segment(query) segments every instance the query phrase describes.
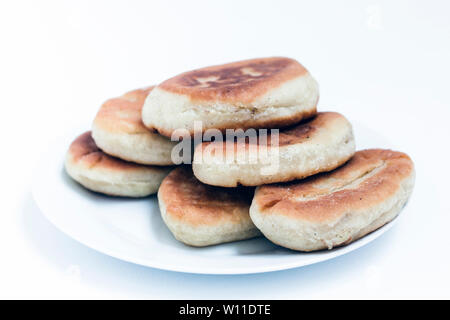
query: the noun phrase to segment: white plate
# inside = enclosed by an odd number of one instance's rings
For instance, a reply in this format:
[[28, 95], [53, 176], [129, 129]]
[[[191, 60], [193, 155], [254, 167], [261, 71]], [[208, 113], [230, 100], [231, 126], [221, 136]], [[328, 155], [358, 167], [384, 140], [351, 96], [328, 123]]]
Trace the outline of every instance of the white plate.
[[[195, 248], [187, 246], [177, 241], [165, 226], [160, 216], [156, 196], [138, 200], [107, 197], [86, 190], [69, 178], [63, 170], [63, 160], [68, 146], [76, 135], [71, 135], [52, 144], [52, 149], [45, 154], [38, 165], [32, 191], [34, 199], [42, 212], [58, 229], [87, 246], [105, 254], [130, 262], [150, 267], [174, 271], [207, 274], [237, 274], [256, 273], [280, 270], [308, 265], [333, 258], [355, 250], [374, 240], [392, 227], [395, 220], [365, 237], [346, 246], [327, 251], [308, 253], [295, 252], [276, 246], [264, 238], [253, 239], [203, 248]], [[363, 127], [355, 126], [355, 132], [359, 149], [369, 147], [390, 147], [382, 137]]]

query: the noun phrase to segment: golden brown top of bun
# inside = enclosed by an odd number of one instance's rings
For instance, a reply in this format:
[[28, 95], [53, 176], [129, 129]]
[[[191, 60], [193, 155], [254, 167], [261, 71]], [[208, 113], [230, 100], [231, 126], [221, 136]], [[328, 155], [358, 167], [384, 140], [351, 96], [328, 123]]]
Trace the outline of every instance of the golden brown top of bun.
[[248, 214], [249, 208], [252, 200], [254, 188], [224, 188], [211, 186], [204, 184], [197, 180], [193, 174], [191, 166], [182, 166], [173, 170], [163, 181], [160, 187], [158, 196], [165, 204], [167, 215], [170, 215], [172, 219], [182, 220], [192, 225], [211, 225], [229, 222], [240, 224], [242, 219], [246, 216], [249, 220]]
[[165, 81], [157, 87], [170, 92], [189, 96], [190, 100], [209, 101], [217, 101], [235, 103], [251, 103], [255, 98], [263, 95], [270, 90], [279, 86], [283, 83], [307, 73], [307, 70], [299, 63], [295, 60], [283, 57], [272, 57], [270, 58], [259, 58], [203, 68], [183, 73]]
[[[312, 118], [301, 122], [296, 125], [283, 129], [279, 130], [278, 141], [278, 146], [281, 147], [298, 144], [309, 141], [314, 141], [314, 139], [320, 139], [316, 142], [321, 143], [325, 137], [319, 137], [319, 133], [328, 132], [328, 135], [335, 135], [338, 130], [346, 130], [349, 126], [351, 129], [351, 125], [343, 115], [335, 112], [319, 112]], [[270, 148], [272, 142], [275, 143], [277, 141], [272, 141], [272, 137], [270, 130], [267, 130], [267, 137], [262, 140], [260, 135], [255, 139], [250, 138], [234, 141], [235, 147], [234, 151], [248, 151], [250, 147], [260, 147], [262, 145]], [[222, 149], [225, 153], [227, 146], [225, 141], [222, 142], [205, 142], [197, 146], [195, 151], [200, 152], [205, 150], [209, 153], [215, 153], [218, 149]], [[237, 145], [240, 145], [245, 144], [245, 148], [237, 148]]]
[[94, 124], [104, 130], [111, 132], [132, 133], [130, 134], [149, 132], [149, 131], [144, 125], [142, 121], [141, 112], [145, 99], [154, 87], [152, 86], [147, 88], [138, 89], [128, 92], [121, 96], [107, 100], [100, 108], [94, 120]]
[[327, 129], [336, 124], [341, 124], [345, 125], [349, 124], [345, 117], [338, 113], [334, 112], [320, 112], [311, 119], [300, 123], [292, 127], [279, 131], [279, 146], [291, 145], [301, 143], [310, 139], [315, 135], [321, 130]]
[[341, 167], [330, 172], [317, 175], [303, 180], [282, 184], [267, 185], [259, 187], [255, 193], [254, 202], [261, 214], [278, 214], [287, 216], [291, 218], [315, 222], [334, 221], [344, 212], [355, 211], [371, 207], [378, 204], [395, 195], [401, 186], [402, 181], [408, 178], [414, 173], [413, 164], [409, 156], [403, 153], [390, 150], [378, 149], [371, 149], [356, 152], [353, 158]]
[[95, 167], [96, 168], [121, 171], [138, 170], [143, 170], [143, 168], [150, 168], [145, 166], [125, 161], [108, 155], [98, 148], [91, 136], [91, 130], [82, 134], [73, 141], [69, 148], [68, 153], [69, 158], [72, 163], [76, 163], [84, 166], [90, 169]]

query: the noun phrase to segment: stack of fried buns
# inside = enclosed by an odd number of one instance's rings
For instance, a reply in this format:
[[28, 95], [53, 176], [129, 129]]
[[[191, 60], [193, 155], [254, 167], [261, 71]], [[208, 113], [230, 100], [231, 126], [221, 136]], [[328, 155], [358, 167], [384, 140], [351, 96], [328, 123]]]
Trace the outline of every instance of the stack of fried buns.
[[414, 183], [414, 166], [409, 156], [401, 152], [384, 149], [355, 150], [355, 142], [351, 123], [341, 114], [331, 111], [317, 111], [319, 92], [318, 83], [299, 62], [284, 56], [248, 60], [194, 70], [177, 75], [157, 85], [131, 91], [119, 97], [108, 100], [101, 106], [93, 122], [91, 131], [82, 134], [72, 142], [66, 156], [65, 168], [68, 174], [87, 189], [112, 196], [131, 197], [144, 197], [157, 193], [161, 217], [176, 239], [190, 246], [205, 246], [247, 239], [263, 235], [275, 244], [298, 251], [315, 251], [345, 245], [360, 238], [392, 221], [399, 213], [411, 194]]

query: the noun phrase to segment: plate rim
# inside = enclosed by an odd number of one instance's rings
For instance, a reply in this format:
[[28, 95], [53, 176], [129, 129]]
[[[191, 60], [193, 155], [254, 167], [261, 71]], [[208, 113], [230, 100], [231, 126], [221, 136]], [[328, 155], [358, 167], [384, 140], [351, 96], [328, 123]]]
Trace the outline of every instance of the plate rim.
[[[110, 249], [92, 242], [91, 240], [82, 239], [65, 225], [57, 222], [52, 215], [48, 214], [49, 209], [43, 204], [37, 191], [39, 183], [38, 178], [39, 169], [44, 166], [45, 159], [53, 153], [55, 148], [49, 147], [41, 154], [33, 173], [31, 189], [32, 197], [43, 216], [58, 230], [79, 243], [95, 251], [125, 262], [136, 264], [142, 266], [168, 271], [194, 274], [225, 275], [255, 274], [287, 270], [311, 265], [329, 260], [341, 256], [358, 249], [373, 241], [395, 226], [399, 218], [399, 215], [391, 221], [363, 237], [345, 246], [335, 248], [328, 251], [324, 250], [325, 254], [308, 260], [303, 260], [280, 263], [275, 263], [270, 265], [229, 268], [231, 267], [219, 268], [215, 267], [210, 269], [200, 268], [178, 264], [159, 262], [155, 260], [150, 261], [122, 253], [120, 254]], [[50, 146], [57, 146], [56, 150], [62, 148], [62, 144], [69, 138], [63, 135], [63, 138], [56, 139]], [[63, 154], [57, 161], [60, 163], [59, 170], [64, 170]], [[299, 252], [291, 251], [295, 254], [309, 254], [304, 252]]]

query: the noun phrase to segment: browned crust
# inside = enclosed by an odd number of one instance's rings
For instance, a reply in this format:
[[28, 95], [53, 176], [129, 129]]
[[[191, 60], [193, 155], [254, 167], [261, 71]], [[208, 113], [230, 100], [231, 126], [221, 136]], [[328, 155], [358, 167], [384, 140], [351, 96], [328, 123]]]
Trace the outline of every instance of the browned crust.
[[[294, 126], [279, 131], [278, 146], [280, 147], [298, 144], [300, 144], [313, 138], [319, 131], [327, 128], [333, 125], [334, 121], [341, 119], [345, 119], [345, 117], [338, 113], [334, 112], [320, 112], [313, 117]], [[221, 148], [225, 153], [227, 147], [225, 143], [217, 142], [204, 142], [196, 147], [196, 152], [202, 152], [208, 145], [208, 151], [214, 152], [214, 149]], [[250, 147], [254, 148], [255, 146], [254, 140], [250, 139], [246, 139], [245, 141], [240, 140], [234, 142], [234, 148], [231, 150], [236, 152], [238, 150], [248, 152]], [[270, 147], [272, 140], [270, 131], [267, 131], [268, 134], [266, 138], [267, 143], [262, 145]], [[261, 142], [260, 138], [264, 141], [259, 135], [256, 141], [256, 148], [255, 152], [257, 152]], [[245, 147], [241, 147], [244, 143]]]
[[307, 121], [302, 122], [295, 126], [288, 128], [284, 130], [280, 130], [279, 139], [279, 146], [283, 146], [297, 144], [301, 143], [313, 138], [320, 130], [325, 129], [330, 126], [331, 126], [334, 121], [338, 119], [345, 119], [341, 114], [334, 112], [320, 112], [315, 116]]
[[181, 220], [195, 226], [200, 225], [213, 225], [228, 222], [240, 224], [243, 218], [248, 216], [249, 208], [252, 200], [254, 188], [224, 188], [211, 186], [204, 184], [197, 180], [193, 174], [191, 166], [182, 166], [173, 170], [162, 182], [158, 195], [165, 205], [166, 209], [166, 214], [171, 216], [172, 219]]
[[403, 153], [390, 150], [378, 149], [371, 149], [357, 152], [352, 159], [343, 166], [331, 172], [317, 175], [303, 180], [285, 184], [268, 185], [257, 188], [254, 199], [261, 214], [278, 214], [287, 216], [292, 218], [314, 222], [320, 222], [334, 220], [346, 212], [361, 210], [377, 205], [393, 195], [399, 190], [401, 182], [413, 174], [413, 164], [409, 156]]
[[158, 88], [174, 93], [188, 96], [193, 101], [218, 101], [241, 104], [246, 103], [250, 103], [256, 98], [277, 87], [283, 83], [290, 80], [303, 75], [308, 72], [302, 65], [295, 60], [283, 57], [272, 57], [270, 58], [259, 58], [203, 68], [183, 73], [165, 81], [158, 86]]
[[138, 89], [128, 92], [121, 96], [107, 100], [100, 108], [94, 120], [94, 124], [102, 129], [110, 132], [139, 133], [144, 133], [149, 131], [142, 122], [141, 112], [145, 99], [154, 87], [151, 86], [146, 88]]
[[91, 135], [91, 130], [82, 134], [75, 139], [70, 146], [68, 152], [72, 163], [82, 165], [91, 168], [99, 168], [117, 171], [122, 171], [141, 170], [144, 168], [149, 168], [149, 166], [141, 165], [119, 159], [108, 155], [98, 148]]

